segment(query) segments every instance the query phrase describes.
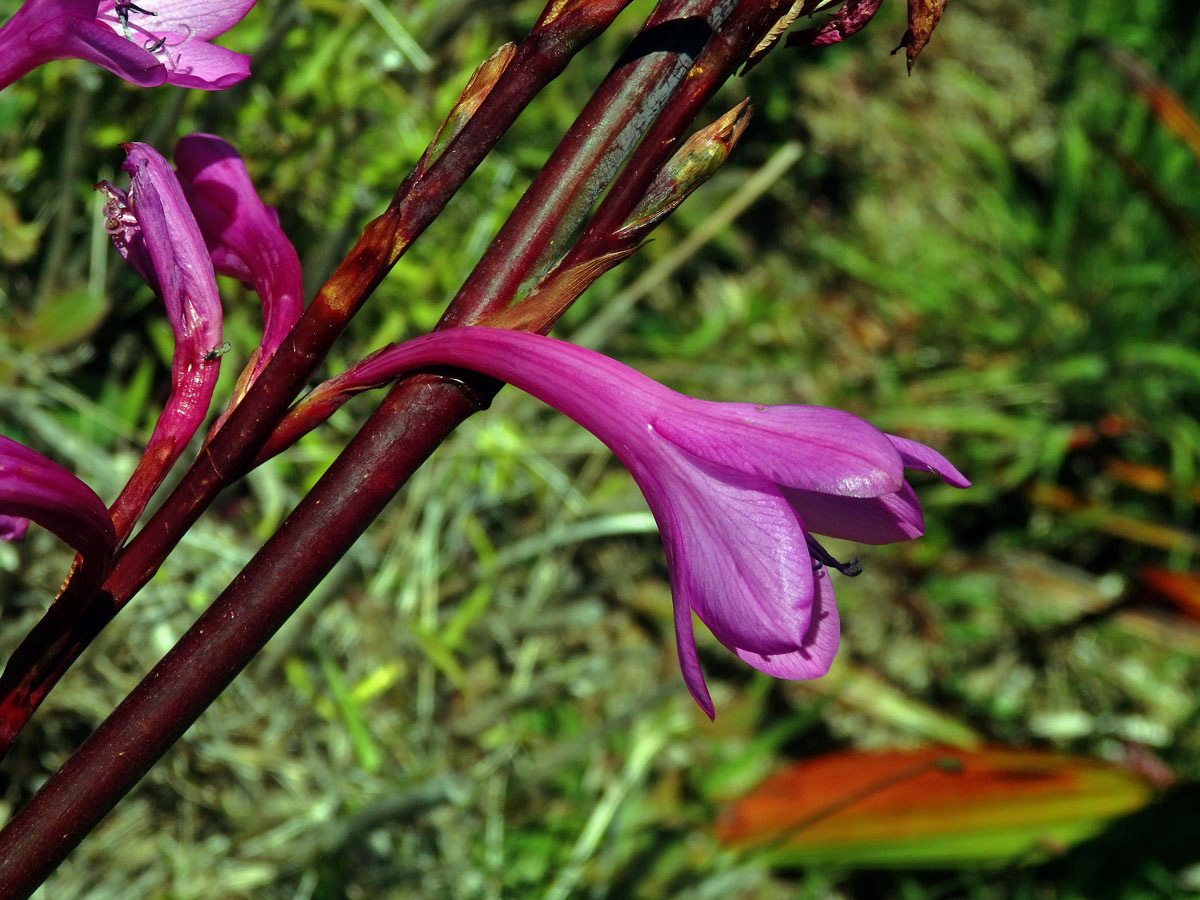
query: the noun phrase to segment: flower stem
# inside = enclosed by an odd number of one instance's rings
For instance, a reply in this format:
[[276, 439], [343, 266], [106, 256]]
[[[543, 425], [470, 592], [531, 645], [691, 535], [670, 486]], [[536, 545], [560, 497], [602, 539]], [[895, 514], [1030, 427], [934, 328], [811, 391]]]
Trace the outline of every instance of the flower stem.
[[[669, 102], [650, 126], [577, 242], [555, 266], [553, 274], [573, 278], [572, 269], [597, 263], [584, 281], [572, 287], [564, 302], [524, 314], [527, 304], [519, 304], [501, 325], [546, 334], [578, 295], [596, 278], [634, 252], [645, 235], [639, 232], [631, 239], [618, 232], [702, 108], [745, 59], [778, 16], [780, 3], [772, 0], [752, 0], [739, 5], [705, 45]], [[545, 250], [554, 222], [546, 217], [546, 211], [579, 208], [582, 178], [570, 185], [567, 173], [580, 171], [572, 155], [584, 144], [582, 140], [560, 146], [533, 184], [439, 323], [439, 327], [466, 324], [496, 317], [521, 279], [514, 253], [509, 259], [510, 269], [503, 268], [504, 252], [523, 230], [535, 247], [520, 257], [527, 263], [536, 257], [535, 248]], [[326, 419], [348, 398], [343, 394], [319, 399], [313, 393], [291, 409], [253, 464], [257, 465], [281, 452]], [[613, 96], [623, 103], [630, 95], [627, 81], [611, 85], [606, 82], [578, 118], [577, 127], [585, 133], [599, 111], [596, 97]], [[478, 276], [480, 270], [494, 273], [491, 282]], [[654, 72], [647, 67], [645, 77], [654, 78]], [[619, 127], [610, 127], [610, 134], [619, 134]], [[482, 381], [478, 389], [488, 390]]]
[[592, 205], [677, 90], [698, 55], [730, 13], [731, 0], [663, 0], [655, 10], [576, 119], [574, 124], [536, 177], [442, 317], [438, 327], [467, 324], [506, 307], [525, 281], [540, 274], [539, 265], [553, 261], [562, 243], [587, 219]]
[[[84, 744], [0, 833], [0, 900], [27, 897], [209, 705], [286, 620], [439, 443], [469, 414], [486, 406], [498, 384], [473, 375], [460, 380], [417, 374], [396, 385], [323, 477], [221, 596]], [[244, 469], [347, 319], [421, 229], [436, 212], [416, 200], [394, 205], [372, 224], [227, 423], [204, 450], [158, 515], [130, 544], [99, 598], [118, 607], [144, 582], [220, 488]], [[609, 142], [578, 156], [565, 150], [552, 170], [559, 191], [569, 190], [577, 173], [585, 173], [587, 185], [552, 218], [528, 209], [518, 233], [523, 243], [491, 250], [485, 264], [504, 278], [501, 286], [488, 289], [474, 274], [445, 316], [445, 324], [470, 321], [504, 307], [563, 231], [561, 216], [580, 222], [598, 191], [594, 179], [609, 167], [595, 161], [634, 146], [628, 127], [643, 134], [653, 118], [625, 107], [626, 124], [606, 128]], [[657, 112], [664, 98], [645, 89], [662, 84], [659, 66], [633, 66], [624, 70], [650, 80], [641, 92]], [[462, 162], [465, 129], [428, 170], [430, 179], [447, 159]], [[779, 0], [745, 0], [737, 9], [764, 16], [781, 5]], [[727, 0], [683, 4], [693, 16], [731, 6]], [[610, 94], [614, 100], [639, 95], [632, 81]], [[407, 201], [426, 180], [420, 175], [400, 189]], [[498, 262], [505, 253], [517, 265], [517, 274], [502, 273]], [[574, 10], [602, 6], [579, 2], [555, 22], [566, 20]], [[577, 128], [564, 142], [586, 141], [587, 135]], [[645, 46], [646, 56], [677, 48]], [[672, 133], [676, 140], [691, 119], [689, 115]], [[667, 28], [655, 34], [664, 39], [678, 34]], [[493, 93], [516, 66], [513, 61]]]
[[[313, 554], [314, 547], [333, 546], [339, 558], [392, 496], [392, 484], [406, 479], [425, 458], [403, 448], [436, 445], [441, 438], [441, 423], [425, 415], [426, 404], [444, 391], [446, 383], [427, 377], [407, 381], [401, 390], [394, 391], [288, 519], [232, 583], [175, 646], [0, 833], [0, 900], [27, 897], [200, 715], [294, 611], [327, 572], [330, 554]], [[458, 391], [455, 412], [463, 418], [477, 407], [468, 395]], [[363, 480], [357, 464], [364, 458], [376, 460], [379, 469]]]
[[630, 0], [595, 0], [571, 5], [553, 18], [544, 13], [486, 98], [450, 144], [427, 169], [421, 164], [404, 180], [386, 211], [366, 226], [361, 237], [324, 286], [266, 368], [149, 521], [123, 548], [108, 578], [96, 596], [89, 596], [77, 578], [71, 581], [45, 617], [33, 628], [10, 658], [0, 679], [0, 759], [4, 756], [42, 699], [112, 617], [149, 579], [222, 488], [242, 474], [353, 315], [411, 243], [424, 231], [538, 92], [562, 72], [571, 58], [609, 25]]

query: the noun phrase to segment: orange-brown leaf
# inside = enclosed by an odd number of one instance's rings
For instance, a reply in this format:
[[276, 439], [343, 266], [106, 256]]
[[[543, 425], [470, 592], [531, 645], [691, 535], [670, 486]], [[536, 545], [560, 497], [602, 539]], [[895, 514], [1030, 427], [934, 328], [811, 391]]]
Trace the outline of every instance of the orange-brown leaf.
[[1092, 832], [1107, 818], [1135, 809], [1146, 803], [1152, 789], [1144, 779], [1112, 764], [1058, 754], [993, 746], [973, 751], [943, 748], [877, 753], [850, 751], [831, 754], [797, 764], [767, 779], [735, 804], [721, 818], [716, 831], [723, 842], [745, 847], [770, 846], [793, 861], [817, 859], [891, 863], [997, 859], [1055, 843], [1068, 843]]
[[1168, 601], [1183, 613], [1191, 618], [1200, 621], [1200, 572], [1177, 572], [1155, 567], [1146, 567], [1139, 572], [1141, 582], [1155, 595]]
[[1130, 51], [1106, 41], [1096, 39], [1092, 42], [1123, 77], [1129, 89], [1143, 100], [1154, 116], [1162, 125], [1182, 139], [1200, 162], [1200, 124], [1184, 102], [1172, 88]]

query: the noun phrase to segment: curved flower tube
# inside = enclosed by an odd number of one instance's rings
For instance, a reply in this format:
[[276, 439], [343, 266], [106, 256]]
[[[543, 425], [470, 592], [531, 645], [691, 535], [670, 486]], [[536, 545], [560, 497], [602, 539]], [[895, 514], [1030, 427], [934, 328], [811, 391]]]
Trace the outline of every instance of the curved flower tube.
[[81, 557], [77, 576], [90, 588], [97, 588], [103, 576], [116, 539], [113, 523], [104, 504], [96, 494], [68, 470], [10, 438], [0, 435], [0, 540], [15, 540], [23, 536], [30, 520], [45, 527], [75, 549]]
[[710, 718], [715, 711], [704, 681], [693, 638], [693, 611], [725, 646], [754, 667], [780, 678], [807, 679], [825, 674], [836, 652], [840, 631], [829, 568], [857, 575], [857, 564], [837, 562], [811, 535], [815, 533], [873, 544], [917, 538], [924, 530], [920, 504], [904, 477], [904, 468], [931, 470], [952, 486], [965, 487], [970, 483], [936, 451], [916, 442], [885, 434], [850, 413], [814, 406], [768, 406], [703, 401], [684, 396], [597, 352], [540, 335], [485, 327], [465, 327], [436, 332], [375, 353], [351, 370], [319, 387], [303, 401], [329, 411], [349, 394], [385, 383], [406, 371], [434, 365], [457, 365], [509, 382], [568, 415], [603, 441], [625, 464], [643, 492], [660, 529], [671, 578], [679, 659], [685, 683]]
[[30, 522], [28, 518], [0, 514], [0, 541], [7, 542], [14, 542], [23, 540], [27, 532]]
[[98, 64], [134, 85], [150, 87], [166, 83], [203, 90], [219, 90], [230, 86], [249, 76], [249, 57], [209, 42], [232, 27], [254, 6], [254, 0], [142, 0], [137, 4], [128, 0], [27, 0], [0, 30], [0, 90], [43, 63], [56, 59], [79, 58]]
[[236, 150], [225, 140], [210, 134], [190, 134], [180, 139], [175, 148], [176, 169], [184, 192], [202, 232], [216, 272], [248, 283], [260, 297], [264, 326], [262, 343], [252, 356], [245, 375], [234, 394], [235, 404], [268, 362], [303, 312], [302, 272], [298, 254], [282, 230], [275, 209], [263, 205]]
[[106, 226], [117, 250], [163, 301], [175, 340], [172, 368], [172, 389], [139, 466], [111, 510], [121, 539], [127, 536], [146, 503], [207, 415], [220, 366], [222, 313], [213, 267], [198, 224], [167, 161], [147, 144], [129, 143], [124, 168], [132, 176], [128, 193], [104, 181], [95, 187], [107, 195]]

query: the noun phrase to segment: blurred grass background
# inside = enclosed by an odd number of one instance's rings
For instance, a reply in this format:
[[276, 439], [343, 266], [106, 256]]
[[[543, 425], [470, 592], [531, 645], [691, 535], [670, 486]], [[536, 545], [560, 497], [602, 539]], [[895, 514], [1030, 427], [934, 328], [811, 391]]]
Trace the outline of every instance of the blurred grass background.
[[[664, 226], [651, 246], [590, 290], [557, 332], [606, 351], [681, 390], [710, 398], [835, 405], [944, 450], [976, 483], [967, 493], [921, 484], [929, 534], [917, 543], [859, 550], [866, 573], [837, 583], [846, 637], [835, 672], [817, 683], [772, 682], [699, 636], [719, 715], [713, 725], [691, 703], [676, 670], [665, 562], [652, 520], [631, 480], [592, 437], [511, 390], [437, 453], [280, 636], [45, 887], [44, 898], [675, 897], [1200, 897], [1196, 780], [1200, 777], [1200, 628], [1196, 623], [1200, 410], [1200, 179], [1194, 147], [1164, 128], [1090, 36], [1118, 43], [1200, 111], [1199, 9], [1183, 1], [955, 0], [910, 79], [891, 51], [903, 30], [903, 5], [892, 1], [852, 43], [807, 56], [781, 49], [723, 91], [712, 117], [750, 95], [758, 113], [728, 166]], [[234, 142], [302, 255], [310, 296], [415, 161], [476, 63], [504, 40], [519, 40], [542, 6], [536, 2], [263, 0], [224, 43], [254, 55], [253, 78], [226, 92], [137, 91], [92, 66], [54, 62], [0, 94], [0, 420], [6, 433], [62, 461], [111, 501], [151, 430], [167, 380], [171, 335], [155, 300], [108, 248], [93, 182], [117, 177], [125, 139], [170, 148], [180, 134], [211, 130]], [[1028, 826], [1042, 852], [985, 865], [804, 863], [723, 846], [712, 828], [722, 810], [772, 770], [827, 751], [985, 742], [1057, 749], [1179, 778], [1143, 812], [1065, 854]], [[333, 458], [371, 406], [366, 396], [221, 501], [51, 696], [0, 773], [0, 814], [20, 804], [192, 622]], [[328, 366], [334, 372], [375, 346], [428, 328], [651, 4], [640, 0], [531, 107], [364, 309]], [[0, 545], [0, 652], [6, 655], [45, 608], [70, 560], [61, 544], [37, 529], [23, 545]], [[227, 281], [225, 390], [257, 340], [257, 299]]]

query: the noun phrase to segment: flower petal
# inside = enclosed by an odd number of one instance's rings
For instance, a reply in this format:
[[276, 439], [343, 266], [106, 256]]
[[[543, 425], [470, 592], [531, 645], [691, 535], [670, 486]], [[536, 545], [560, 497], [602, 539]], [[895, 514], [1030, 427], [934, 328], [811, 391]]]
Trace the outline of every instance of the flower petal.
[[797, 680], [817, 678], [827, 673], [836, 655], [840, 639], [840, 622], [831, 580], [826, 570], [822, 569], [814, 576], [815, 588], [811, 623], [801, 648], [787, 654], [765, 655], [738, 648], [733, 648], [737, 656], [756, 668], [775, 677]]
[[782, 493], [797, 511], [808, 530], [812, 533], [868, 544], [884, 544], [916, 538], [924, 534], [924, 522], [922, 510], [914, 490], [906, 483], [897, 491], [872, 498], [851, 498], [781, 487]]
[[[147, 144], [129, 143], [124, 168], [132, 177], [127, 198], [158, 280], [157, 288], [164, 303], [176, 341], [172, 370], [175, 389], [186, 393], [186, 402], [177, 406], [178, 424], [169, 427], [185, 444], [205, 416], [219, 367], [218, 360], [207, 359], [210, 350], [221, 345], [222, 312], [211, 261], [202, 235], [178, 181], [166, 160]], [[155, 434], [165, 425], [161, 418]]]
[[697, 703], [710, 719], [715, 719], [715, 706], [708, 691], [695, 646], [691, 607], [676, 596], [673, 601], [674, 609], [674, 620], [677, 652], [682, 676], [689, 691]]
[[30, 522], [29, 518], [5, 515], [0, 514], [0, 541], [8, 542], [21, 541], [25, 536]]
[[259, 199], [242, 159], [229, 143], [214, 135], [192, 134], [179, 139], [174, 154], [181, 184], [202, 231], [217, 272], [251, 283], [261, 299], [264, 324], [262, 352], [256, 366], [256, 373], [265, 365], [303, 312], [303, 288], [300, 262], [294, 247], [280, 228], [277, 215]]
[[127, 196], [109, 184], [100, 186], [110, 197], [105, 209], [110, 233], [118, 249], [161, 297], [174, 335], [171, 391], [140, 463], [111, 509], [120, 539], [125, 539], [148, 501], [208, 413], [220, 366], [222, 312], [212, 264], [202, 235], [178, 181], [166, 160], [147, 144], [126, 143], [127, 157], [123, 166], [132, 176]]
[[45, 527], [78, 551], [83, 559], [84, 573], [80, 576], [96, 584], [103, 575], [105, 566], [116, 541], [113, 523], [104, 504], [96, 494], [68, 470], [12, 439], [0, 435], [0, 517], [8, 521], [12, 530], [13, 517], [29, 519]]
[[941, 454], [925, 445], [915, 441], [889, 434], [887, 438], [901, 455], [905, 468], [922, 469], [936, 473], [947, 483], [955, 487], [965, 488], [970, 486], [970, 482]]
[[646, 497], [662, 534], [676, 602], [688, 605], [723, 644], [764, 653], [785, 653], [800, 648], [808, 630], [812, 596], [813, 565], [802, 529], [791, 507], [770, 482], [719, 468], [669, 451], [625, 460]]
[[850, 413], [822, 407], [794, 405], [760, 406], [744, 403], [719, 403], [680, 397], [681, 403], [668, 414], [655, 416], [652, 423], [659, 434], [682, 449], [706, 461], [736, 471], [750, 473], [790, 487], [852, 497], [870, 497], [899, 490], [903, 477], [900, 455], [882, 432]]
[[147, 11], [131, 8], [118, 16], [115, 0], [102, 0], [96, 12], [96, 23], [118, 37], [152, 55], [165, 69], [165, 80], [174, 85], [203, 90], [218, 90], [239, 82], [249, 75], [249, 57], [208, 42], [236, 25], [254, 4], [254, 0], [151, 0], [140, 5]]
[[[207, 41], [228, 31], [242, 19], [254, 5], [255, 0], [151, 0], [137, 4], [154, 13], [151, 17], [132, 10], [129, 14], [130, 23], [156, 35], [186, 35], [197, 41]], [[98, 15], [112, 15], [116, 5], [114, 0], [105, 0], [99, 4]]]
[[167, 82], [174, 85], [199, 90], [220, 90], [231, 86], [247, 78], [250, 73], [250, 57], [217, 45], [195, 40], [186, 40], [178, 44], [172, 44], [169, 39], [162, 49], [167, 58]]
[[167, 70], [152, 54], [133, 42], [94, 21], [95, 3], [40, 0], [28, 0], [0, 30], [0, 87], [5, 86], [43, 63], [56, 59], [79, 58], [100, 65], [129, 82], [142, 87], [159, 86], [167, 80]]

